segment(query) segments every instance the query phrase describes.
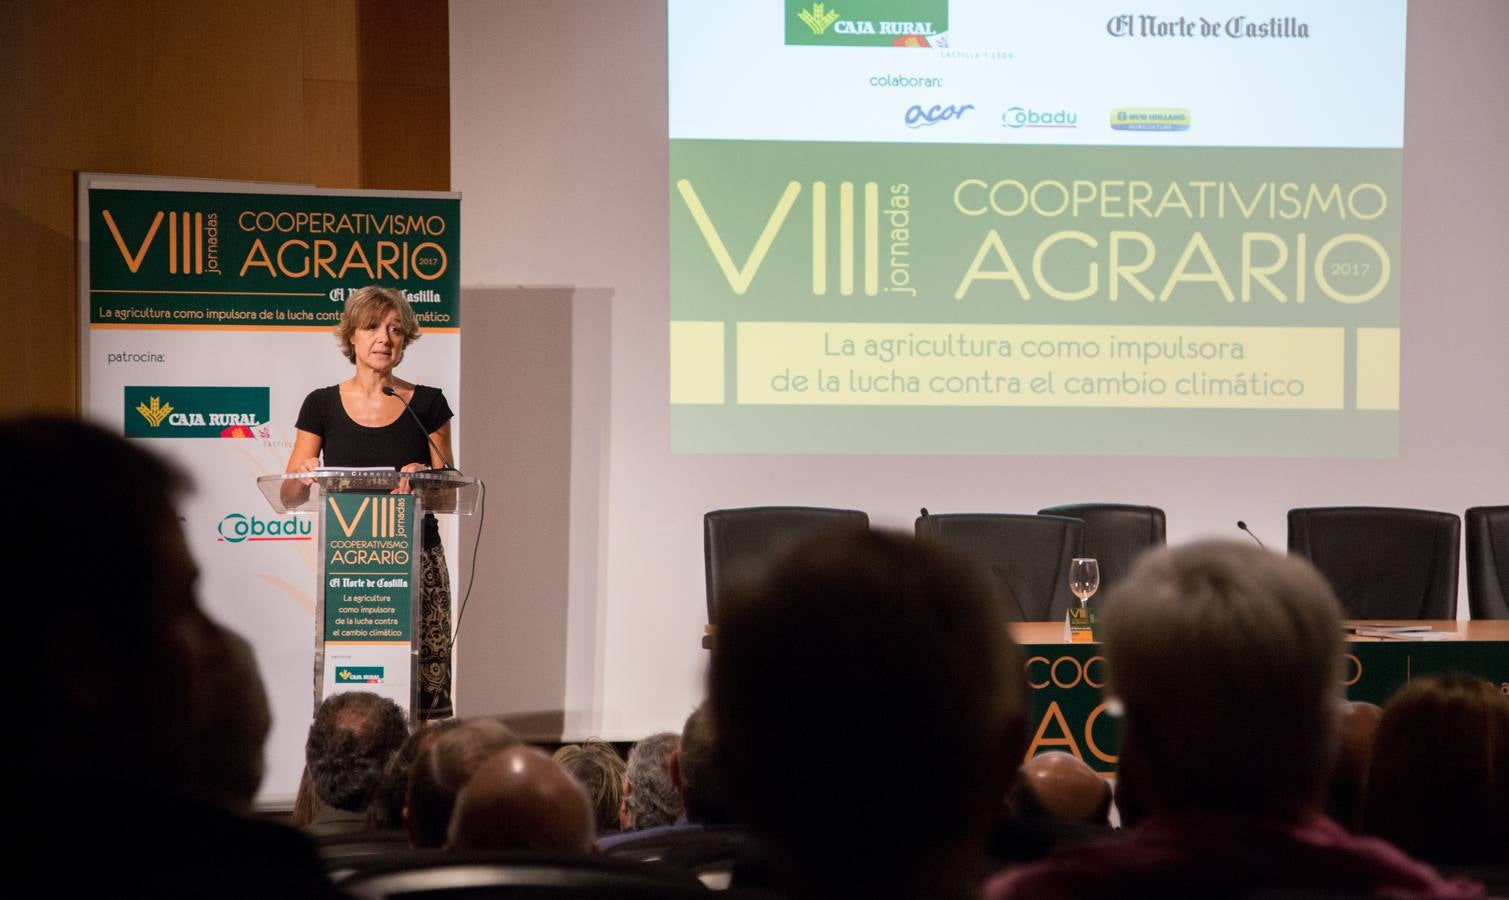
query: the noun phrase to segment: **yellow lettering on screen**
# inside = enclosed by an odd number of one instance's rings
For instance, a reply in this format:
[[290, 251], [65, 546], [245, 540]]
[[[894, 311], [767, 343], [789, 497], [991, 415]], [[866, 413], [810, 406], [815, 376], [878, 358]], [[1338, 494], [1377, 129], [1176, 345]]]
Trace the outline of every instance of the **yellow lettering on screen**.
[[[753, 405], [984, 406], [1230, 409], [1344, 409], [1345, 400], [1345, 330], [1337, 327], [1076, 325], [807, 322], [741, 322], [736, 324], [736, 402]], [[685, 350], [673, 350], [678, 385], [696, 365]], [[721, 332], [709, 331], [708, 345], [721, 355]]]
[[[962, 300], [975, 280], [1002, 280], [1014, 282], [1022, 300], [1028, 300], [1030, 296], [1028, 289], [1015, 264], [996, 230], [991, 229], [987, 233], [968, 270], [961, 281], [954, 296], [956, 300]], [[992, 252], [1004, 268], [993, 270], [984, 269], [986, 258]]]
[[670, 327], [670, 403], [675, 404], [723, 404], [725, 394], [724, 323], [720, 321], [672, 321]]
[[1356, 408], [1364, 410], [1398, 410], [1400, 401], [1400, 330], [1396, 328], [1358, 328], [1356, 338]]

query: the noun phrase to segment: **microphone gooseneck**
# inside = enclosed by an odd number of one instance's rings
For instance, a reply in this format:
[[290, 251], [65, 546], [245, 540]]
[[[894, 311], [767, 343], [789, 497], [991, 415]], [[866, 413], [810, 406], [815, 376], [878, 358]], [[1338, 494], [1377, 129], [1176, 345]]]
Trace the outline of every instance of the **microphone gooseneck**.
[[398, 398], [425, 438], [430, 447], [434, 450], [436, 455], [443, 463], [442, 469], [455, 471], [459, 471], [441, 451], [422, 422], [409, 404], [396, 389], [389, 385], [384, 385], [381, 390], [384, 395]]
[[1247, 525], [1244, 520], [1238, 520], [1236, 524], [1238, 528], [1244, 532], [1256, 542], [1260, 548], [1266, 550], [1266, 546]]

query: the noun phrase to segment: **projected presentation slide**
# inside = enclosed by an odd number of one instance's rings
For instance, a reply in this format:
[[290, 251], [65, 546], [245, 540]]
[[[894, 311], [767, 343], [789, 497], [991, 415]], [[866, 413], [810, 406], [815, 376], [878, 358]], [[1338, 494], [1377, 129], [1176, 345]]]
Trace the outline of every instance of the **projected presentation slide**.
[[1396, 456], [1399, 397], [1401, 184], [1406, 10], [1404, 1], [1039, 3], [968, 0], [715, 3], [673, 0], [669, 5], [670, 384], [672, 450], [693, 453], [949, 453], [1377, 457]]

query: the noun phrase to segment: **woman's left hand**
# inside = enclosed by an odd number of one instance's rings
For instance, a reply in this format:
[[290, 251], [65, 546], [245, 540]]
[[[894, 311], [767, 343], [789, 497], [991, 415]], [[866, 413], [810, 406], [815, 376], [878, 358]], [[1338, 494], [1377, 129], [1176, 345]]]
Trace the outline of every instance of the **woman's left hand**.
[[[392, 492], [395, 494], [406, 494], [411, 493], [411, 486], [409, 478], [401, 478], [398, 485]], [[422, 463], [414, 462], [404, 466], [399, 470], [404, 473], [424, 471], [430, 468]]]

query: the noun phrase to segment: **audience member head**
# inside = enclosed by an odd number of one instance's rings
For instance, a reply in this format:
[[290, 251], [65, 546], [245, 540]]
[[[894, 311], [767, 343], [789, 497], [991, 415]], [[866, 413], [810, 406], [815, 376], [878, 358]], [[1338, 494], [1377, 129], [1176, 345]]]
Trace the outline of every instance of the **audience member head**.
[[584, 788], [556, 762], [535, 748], [519, 745], [487, 757], [458, 795], [449, 829], [448, 850], [532, 850], [569, 853], [587, 853], [594, 839], [592, 804]]
[[1122, 776], [1135, 782], [1137, 802], [1150, 813], [1184, 810], [1212, 810], [1293, 819], [1318, 811], [1335, 751], [1340, 694], [1341, 622], [1338, 604], [1324, 578], [1306, 561], [1231, 542], [1205, 542], [1146, 554], [1108, 596], [1103, 616], [1104, 650], [1108, 665], [1110, 693], [1124, 704]]
[[[1000, 622], [995, 589], [946, 547], [864, 530], [841, 530], [809, 538], [780, 559], [759, 579], [735, 586], [721, 608], [709, 682], [719, 764], [736, 814], [759, 835], [798, 893], [945, 894], [976, 888], [985, 827], [1025, 746], [1026, 689], [1021, 662]], [[842, 766], [827, 761], [843, 747], [884, 738], [886, 752], [844, 754]]]
[[[179, 468], [142, 447], [90, 424], [70, 419], [28, 418], [0, 421], [0, 440], [9, 469], [26, 475], [10, 479], [6, 489], [17, 513], [4, 517], [0, 538], [26, 569], [53, 585], [45, 599], [25, 605], [25, 638], [14, 642], [14, 670], [46, 678], [46, 700], [34, 708], [41, 718], [34, 739], [23, 743], [24, 771], [47, 771], [71, 790], [102, 781], [138, 789], [199, 793], [203, 788], [205, 732], [215, 703], [210, 676], [225, 660], [225, 634], [203, 613], [196, 595], [197, 568], [189, 553], [176, 503], [190, 483]], [[121, 522], [82, 545], [64, 538], [95, 522]], [[55, 583], [49, 580], [61, 573], [84, 576]]]
[[401, 746], [408, 734], [404, 713], [393, 701], [367, 691], [344, 691], [326, 697], [317, 710], [306, 741], [306, 761], [316, 797], [325, 806], [352, 812], [364, 811], [375, 795], [388, 760]]
[[629, 750], [619, 822], [621, 830], [643, 829], [673, 824], [681, 815], [681, 801], [671, 773], [671, 761], [679, 746], [680, 736], [671, 732], [660, 732], [640, 740]]
[[623, 781], [626, 768], [625, 762], [611, 744], [595, 738], [580, 744], [564, 745], [552, 757], [585, 788], [593, 804], [595, 825], [599, 833], [618, 830], [619, 826], [619, 812], [622, 799]]
[[1376, 732], [1382, 711], [1378, 705], [1361, 701], [1349, 701], [1341, 705], [1340, 710], [1338, 753], [1328, 782], [1326, 812], [1332, 819], [1351, 831], [1356, 832], [1360, 829], [1364, 788], [1366, 784], [1373, 753]]
[[1106, 779], [1079, 758], [1067, 752], [1053, 751], [1034, 756], [1021, 766], [1007, 796], [1007, 807], [1014, 816], [1030, 818], [1051, 818], [1090, 824], [1108, 825], [1113, 792]]
[[208, 690], [217, 701], [209, 705], [204, 730], [200, 737], [205, 793], [208, 798], [237, 811], [249, 811], [261, 784], [265, 763], [263, 749], [272, 724], [270, 707], [251, 645], [237, 634], [221, 628], [224, 653], [222, 664], [208, 672]]
[[716, 748], [712, 715], [708, 704], [705, 700], [688, 717], [684, 725], [679, 749], [673, 756], [672, 774], [681, 795], [683, 809], [688, 821], [698, 824], [713, 825], [732, 824], [734, 820], [716, 764]]
[[290, 816], [290, 824], [298, 829], [313, 824], [318, 811], [318, 803], [315, 797], [307, 763], [302, 771], [293, 806]]
[[1364, 830], [1387, 839], [1412, 855], [1437, 864], [1503, 864], [1509, 856], [1509, 699], [1493, 684], [1462, 673], [1415, 678], [1386, 703], [1379, 723], [1364, 804]]
[[404, 819], [411, 846], [418, 848], [439, 848], [445, 845], [457, 795], [482, 764], [490, 757], [519, 744], [518, 738], [502, 723], [492, 719], [469, 719], [449, 728], [423, 746], [411, 770], [406, 799]]
[[403, 829], [404, 823], [404, 810], [411, 771], [416, 760], [426, 746], [445, 732], [460, 723], [455, 718], [433, 720], [410, 733], [397, 752], [391, 756], [384, 768], [378, 788], [367, 811], [368, 824], [374, 829], [387, 830]]

